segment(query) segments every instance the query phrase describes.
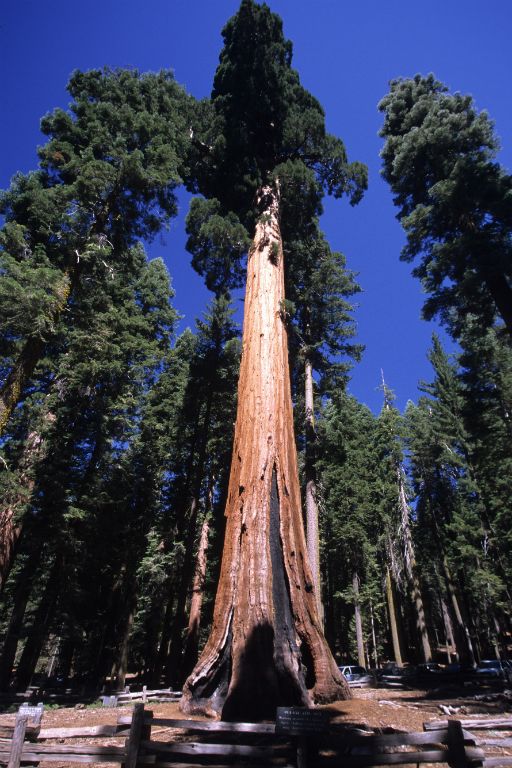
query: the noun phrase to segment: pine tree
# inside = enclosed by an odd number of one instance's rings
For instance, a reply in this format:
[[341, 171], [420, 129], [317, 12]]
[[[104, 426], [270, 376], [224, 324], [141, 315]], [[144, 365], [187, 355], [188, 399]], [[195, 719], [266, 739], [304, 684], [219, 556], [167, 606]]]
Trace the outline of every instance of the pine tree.
[[[498, 633], [504, 643], [504, 630], [512, 611], [512, 596], [509, 587], [511, 570], [510, 547], [510, 526], [511, 430], [510, 411], [512, 404], [512, 356], [508, 340], [491, 328], [483, 335], [481, 328], [468, 317], [461, 341], [463, 350], [459, 358], [461, 368], [459, 377], [464, 395], [462, 415], [469, 442], [466, 459], [473, 492], [478, 492], [482, 537], [479, 561], [484, 571], [482, 575], [485, 597], [478, 605], [487, 607], [487, 614], [482, 623], [481, 634], [489, 636], [481, 642], [493, 648], [494, 627], [502, 625]], [[490, 574], [485, 587], [485, 571]]]
[[228, 297], [222, 296], [214, 301], [203, 319], [197, 321], [197, 334], [186, 331], [181, 336], [157, 385], [151, 394], [144, 420], [146, 439], [150, 445], [154, 433], [158, 431], [166, 443], [165, 460], [160, 466], [165, 478], [161, 490], [159, 509], [138, 574], [139, 605], [135, 614], [133, 648], [147, 672], [148, 678], [158, 685], [164, 671], [167, 682], [176, 687], [197, 651], [199, 616], [195, 619], [194, 628], [186, 638], [188, 598], [194, 576], [195, 554], [199, 529], [215, 515], [216, 498], [223, 495], [226, 484], [234, 414], [234, 399], [239, 360], [239, 344]]
[[407, 234], [407, 242], [401, 257], [408, 262], [420, 256], [420, 262], [413, 272], [430, 295], [424, 306], [424, 316], [430, 318], [437, 314], [453, 335], [459, 337], [467, 313], [474, 314], [484, 327], [492, 325], [497, 312], [512, 334], [511, 248], [512, 178], [495, 160], [499, 144], [491, 121], [485, 112], [478, 113], [470, 96], [449, 93], [447, 88], [433, 77], [416, 75], [413, 79], [392, 80], [390, 91], [378, 105], [385, 117], [381, 135], [387, 140], [382, 151], [384, 177], [391, 187], [399, 210], [398, 216]]
[[[17, 672], [17, 684], [26, 688], [51, 629], [70, 646], [80, 635], [80, 628], [86, 628], [90, 649], [78, 648], [92, 679], [109, 671], [94, 664], [94, 650], [105, 660], [109, 658], [104, 646], [113, 643], [106, 618], [101, 629], [102, 646], [98, 649], [95, 639], [105, 610], [107, 617], [119, 610], [110, 597], [112, 584], [123, 570], [123, 559], [137, 551], [141, 528], [140, 508], [129, 506], [130, 514], [123, 514], [123, 456], [137, 433], [141, 397], [159, 368], [176, 316], [170, 304], [169, 278], [161, 260], [147, 262], [143, 251], [139, 246], [131, 252], [132, 276], [120, 273], [107, 282], [88, 280], [70, 310], [69, 327], [62, 335], [67, 354], [57, 356], [54, 377], [55, 384], [48, 397], [54, 418], [46, 430], [47, 457], [36, 466], [29, 502], [30, 515], [25, 515], [19, 556], [32, 566], [27, 578], [23, 565], [13, 577], [20, 587], [15, 592], [11, 623], [2, 657], [2, 684], [7, 686], [22, 621], [28, 634]], [[33, 608], [23, 619], [30, 598]], [[133, 469], [125, 465], [124, 473]]]
[[324, 565], [327, 598], [326, 603], [326, 631], [339, 653], [346, 654], [348, 650], [364, 664], [367, 654], [376, 663], [383, 650], [385, 627], [382, 596], [380, 540], [382, 535], [382, 527], [377, 500], [377, 464], [375, 450], [376, 421], [369, 409], [347, 394], [337, 393], [327, 402], [319, 421], [319, 468], [323, 515]]
[[395, 582], [402, 583], [407, 600], [406, 612], [412, 612], [414, 629], [412, 639], [418, 655], [424, 663], [430, 661], [432, 657], [425, 611], [413, 544], [411, 512], [408, 502], [404, 464], [401, 418], [399, 413], [393, 405], [394, 395], [382, 379], [384, 404], [378, 420], [377, 437], [377, 451], [381, 492], [380, 497], [381, 515], [386, 527], [386, 547], [388, 555], [388, 580], [392, 576]]
[[73, 100], [70, 113], [59, 109], [43, 118], [41, 128], [50, 140], [39, 150], [40, 169], [25, 176], [18, 174], [1, 200], [0, 209], [6, 221], [0, 236], [1, 268], [0, 295], [7, 299], [2, 324], [5, 379], [0, 395], [0, 433], [5, 427], [13, 409], [20, 400], [38, 362], [42, 357], [63, 312], [92, 273], [99, 279], [102, 269], [104, 280], [126, 268], [125, 259], [138, 238], [151, 238], [176, 212], [175, 189], [184, 171], [183, 160], [186, 148], [188, 100], [169, 72], [141, 75], [135, 71], [94, 71], [73, 74], [67, 87]]
[[482, 531], [479, 494], [468, 462], [470, 438], [465, 427], [463, 416], [464, 394], [454, 365], [449, 359], [435, 336], [430, 357], [436, 375], [432, 384], [422, 386], [429, 396], [420, 398], [417, 408], [409, 407], [407, 417], [413, 479], [417, 496], [418, 535], [422, 545], [419, 550], [434, 589], [446, 595], [458, 656], [463, 663], [474, 663], [477, 650], [470, 633], [478, 612], [477, 606], [484, 596], [477, 586], [482, 576], [479, 552]]
[[239, 352], [237, 332], [232, 319], [233, 312], [228, 295], [222, 295], [215, 299], [203, 319], [197, 321], [197, 343], [190, 367], [189, 378], [183, 404], [180, 454], [172, 470], [174, 477], [170, 489], [169, 504], [177, 510], [179, 535], [184, 543], [183, 559], [175, 606], [166, 675], [167, 680], [175, 686], [184, 681], [184, 661], [190, 666], [190, 661], [183, 658], [183, 645], [187, 620], [187, 600], [193, 580], [195, 564], [195, 550], [199, 531], [205, 518], [212, 514], [211, 499], [224, 475], [226, 447], [232, 441], [233, 407]]
[[320, 569], [319, 518], [316, 463], [317, 441], [315, 420], [314, 371], [317, 375], [317, 391], [321, 394], [344, 386], [352, 361], [361, 359], [362, 346], [353, 343], [355, 325], [352, 315], [353, 307], [348, 300], [360, 290], [353, 273], [348, 272], [343, 254], [331, 251], [316, 223], [309, 218], [307, 208], [299, 211], [285, 209], [282, 214], [285, 263], [293, 263], [293, 272], [285, 276], [285, 292], [288, 297], [283, 308], [290, 333], [290, 349], [292, 365], [292, 383], [302, 384], [305, 416], [304, 423], [299, 425], [304, 445], [304, 473], [307, 545], [320, 612], [322, 616]]

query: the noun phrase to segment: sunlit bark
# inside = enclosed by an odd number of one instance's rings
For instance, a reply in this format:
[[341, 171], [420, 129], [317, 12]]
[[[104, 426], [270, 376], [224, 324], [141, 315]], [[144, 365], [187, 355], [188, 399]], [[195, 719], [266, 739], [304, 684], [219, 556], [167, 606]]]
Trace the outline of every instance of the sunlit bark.
[[321, 630], [312, 575], [308, 560], [302, 520], [296, 449], [294, 437], [286, 329], [284, 322], [284, 269], [282, 244], [278, 220], [279, 206], [278, 191], [268, 186], [259, 192], [260, 214], [248, 260], [242, 354], [238, 393], [238, 406], [227, 505], [224, 550], [210, 637], [195, 669], [185, 683], [181, 707], [186, 712], [200, 711], [230, 719], [259, 719], [274, 716], [277, 705], [306, 705], [350, 697], [350, 692], [336, 666]]
[[386, 593], [388, 609], [388, 613], [391, 633], [394, 658], [397, 665], [401, 667], [403, 663], [400, 644], [399, 630], [397, 617], [395, 597], [391, 573], [389, 566], [386, 571]]
[[409, 517], [409, 507], [406, 496], [402, 471], [399, 467], [398, 472], [399, 500], [401, 519], [401, 525], [404, 548], [404, 558], [405, 570], [409, 587], [414, 613], [417, 633], [423, 661], [428, 662], [432, 660], [432, 656], [423, 601], [417, 569]]
[[317, 599], [319, 615], [323, 624], [323, 607], [321, 595], [321, 589], [319, 543], [319, 512], [317, 498], [317, 486], [313, 450], [316, 437], [314, 410], [313, 375], [311, 361], [306, 357], [305, 366], [305, 399], [306, 421], [306, 449], [305, 464], [306, 486], [305, 492], [307, 548]]
[[352, 582], [354, 597], [355, 626], [356, 632], [356, 639], [358, 655], [358, 662], [360, 666], [364, 667], [366, 662], [365, 657], [364, 641], [363, 636], [362, 622], [360, 601], [359, 594], [359, 578], [357, 572], [353, 571]]

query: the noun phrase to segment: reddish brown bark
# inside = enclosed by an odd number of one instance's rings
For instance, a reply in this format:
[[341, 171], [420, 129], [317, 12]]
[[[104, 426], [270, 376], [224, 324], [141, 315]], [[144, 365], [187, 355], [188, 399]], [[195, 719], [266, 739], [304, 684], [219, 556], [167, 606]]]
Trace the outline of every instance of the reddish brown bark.
[[283, 320], [284, 282], [283, 252], [278, 220], [279, 204], [277, 191], [267, 187], [260, 193], [260, 215], [248, 260], [242, 354], [238, 393], [238, 406], [226, 514], [226, 532], [221, 570], [210, 637], [196, 667], [185, 683], [181, 706], [184, 712], [200, 711], [230, 719], [258, 719], [274, 716], [277, 705], [306, 705], [350, 697], [350, 692], [339, 672], [322, 633], [312, 575], [307, 556], [302, 519], [292, 413], [287, 338]]
[[[20, 515], [33, 490], [34, 482], [32, 475], [34, 468], [45, 456], [45, 443], [38, 431], [32, 431], [27, 438], [19, 468], [18, 490], [8, 494], [0, 505], [0, 593], [3, 588], [11, 569], [17, 545], [22, 532], [23, 522]], [[55, 419], [52, 413], [47, 412], [44, 418], [45, 422], [49, 423]]]
[[189, 674], [197, 661], [199, 644], [199, 635], [201, 619], [201, 614], [205, 580], [207, 567], [207, 557], [209, 542], [210, 519], [207, 515], [202, 522], [200, 538], [198, 548], [190, 603], [189, 620], [185, 642], [185, 647], [182, 666], [185, 674]]
[[17, 542], [21, 534], [22, 522], [16, 519], [16, 512], [18, 504], [16, 500], [13, 502], [8, 501], [7, 505], [0, 509], [0, 591], [3, 587], [11, 568]]

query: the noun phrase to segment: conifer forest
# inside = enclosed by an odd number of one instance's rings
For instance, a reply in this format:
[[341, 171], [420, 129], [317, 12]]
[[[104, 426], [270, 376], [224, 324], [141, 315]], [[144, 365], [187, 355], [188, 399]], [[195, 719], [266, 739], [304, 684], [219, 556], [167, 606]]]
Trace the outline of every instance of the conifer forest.
[[[428, 353], [431, 372], [402, 412], [396, 407], [392, 381], [381, 378], [381, 411], [375, 414], [349, 391], [351, 373], [364, 355], [364, 340], [356, 335], [356, 304], [363, 287], [347, 256], [331, 249], [320, 220], [327, 197], [357, 207], [370, 184], [365, 163], [348, 156], [342, 138], [328, 132], [323, 106], [301, 82], [281, 20], [266, 4], [244, 0], [222, 31], [223, 46], [208, 98], [198, 99], [176, 80], [170, 69], [154, 73], [123, 67], [73, 71], [68, 82], [69, 108], [49, 111], [40, 123], [45, 139], [32, 172], [16, 174], [0, 201], [0, 693], [22, 691], [41, 678], [88, 695], [122, 689], [129, 682], [183, 690], [182, 711], [259, 719], [271, 717], [277, 705], [311, 706], [351, 696], [338, 665], [351, 663], [370, 668], [430, 662], [474, 666], [483, 658], [512, 658], [512, 175], [496, 160], [499, 145], [492, 119], [472, 101], [427, 73], [394, 79], [379, 103], [381, 171], [405, 236], [401, 255], [424, 290], [423, 318], [438, 322]], [[212, 297], [193, 327], [182, 330], [170, 273], [162, 258], [148, 258], [147, 246], [176, 219], [180, 190], [192, 195], [185, 225], [189, 259]], [[234, 317], [243, 295], [243, 330]]]

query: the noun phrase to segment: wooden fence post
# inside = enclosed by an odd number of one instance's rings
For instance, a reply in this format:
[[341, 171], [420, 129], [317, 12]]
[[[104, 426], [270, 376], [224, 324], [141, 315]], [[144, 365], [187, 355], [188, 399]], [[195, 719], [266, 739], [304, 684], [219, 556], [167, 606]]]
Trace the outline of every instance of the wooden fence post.
[[151, 730], [152, 726], [153, 710], [146, 710], [143, 724], [142, 728], [142, 732], [141, 741], [149, 741], [151, 738]]
[[308, 742], [307, 737], [303, 735], [299, 735], [297, 739], [297, 749], [296, 754], [297, 764], [297, 768], [308, 768], [309, 764], [308, 757], [309, 757]]
[[11, 744], [11, 748], [7, 768], [19, 768], [21, 760], [21, 758], [24, 742], [26, 729], [29, 717], [25, 715], [17, 715]]
[[124, 768], [136, 768], [143, 731], [145, 713], [143, 703], [136, 703], [134, 707], [129, 735], [126, 741], [126, 759], [124, 764]]
[[449, 750], [449, 765], [453, 768], [466, 768], [467, 764], [468, 764], [466, 756], [463, 729], [460, 720], [448, 719], [448, 733], [447, 742]]

